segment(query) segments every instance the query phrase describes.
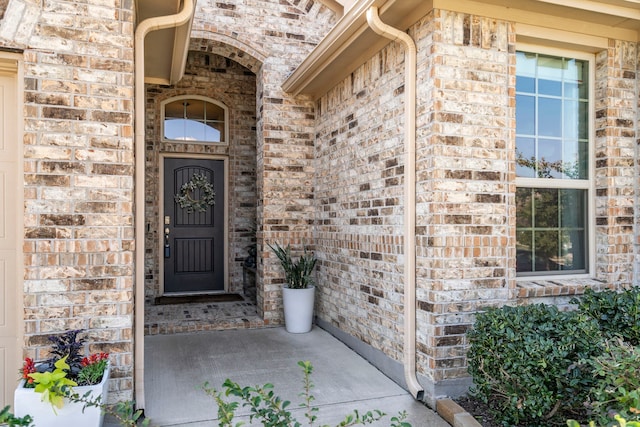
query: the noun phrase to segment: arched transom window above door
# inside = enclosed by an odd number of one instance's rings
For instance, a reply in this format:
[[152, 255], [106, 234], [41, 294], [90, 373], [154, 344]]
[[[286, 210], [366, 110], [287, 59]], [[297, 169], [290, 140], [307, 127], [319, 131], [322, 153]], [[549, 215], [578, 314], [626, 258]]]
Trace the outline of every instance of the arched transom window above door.
[[227, 143], [227, 108], [222, 104], [214, 100], [202, 97], [192, 96], [185, 96], [170, 99], [162, 103], [163, 121], [163, 139], [175, 141]]

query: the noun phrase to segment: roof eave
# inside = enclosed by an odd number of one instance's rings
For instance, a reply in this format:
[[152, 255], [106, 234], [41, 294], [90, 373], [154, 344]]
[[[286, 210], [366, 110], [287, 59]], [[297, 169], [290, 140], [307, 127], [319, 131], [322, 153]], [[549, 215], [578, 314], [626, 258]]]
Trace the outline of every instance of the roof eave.
[[449, 0], [359, 0], [342, 18], [299, 66], [288, 77], [282, 85], [283, 90], [294, 95], [303, 94], [318, 98], [345, 78], [374, 54], [388, 44], [389, 40], [377, 34], [369, 28], [366, 19], [366, 11], [372, 6], [378, 7], [380, 16], [383, 22], [400, 29], [407, 29], [434, 8], [458, 10], [465, 8], [465, 4], [486, 5], [494, 10], [502, 10], [502, 17], [506, 19], [521, 6], [525, 16], [533, 11], [539, 14], [556, 14], [559, 19], [571, 19], [571, 11], [578, 11], [591, 22], [598, 22], [599, 17], [606, 17], [608, 25], [587, 25], [589, 31], [605, 33], [607, 29], [613, 28], [620, 29], [615, 34], [640, 41], [640, 3], [636, 0], [605, 0], [599, 1], [583, 0], [458, 0], [454, 3]]

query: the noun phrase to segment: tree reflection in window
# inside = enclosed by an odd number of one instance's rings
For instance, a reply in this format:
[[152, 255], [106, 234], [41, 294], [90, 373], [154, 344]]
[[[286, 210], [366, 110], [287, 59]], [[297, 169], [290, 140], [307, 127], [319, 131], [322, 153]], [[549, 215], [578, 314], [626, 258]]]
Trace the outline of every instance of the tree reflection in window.
[[221, 105], [201, 99], [190, 98], [188, 99], [180, 99], [169, 102], [164, 106], [164, 138], [170, 140], [209, 142], [226, 142], [225, 127], [225, 109]]

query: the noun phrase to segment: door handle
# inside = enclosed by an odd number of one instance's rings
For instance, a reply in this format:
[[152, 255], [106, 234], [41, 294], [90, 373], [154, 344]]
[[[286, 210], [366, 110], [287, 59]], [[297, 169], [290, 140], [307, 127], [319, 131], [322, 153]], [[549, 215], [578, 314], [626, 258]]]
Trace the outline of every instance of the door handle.
[[167, 226], [164, 230], [164, 257], [166, 258], [170, 258], [171, 254], [171, 250], [169, 242], [169, 238], [170, 230]]

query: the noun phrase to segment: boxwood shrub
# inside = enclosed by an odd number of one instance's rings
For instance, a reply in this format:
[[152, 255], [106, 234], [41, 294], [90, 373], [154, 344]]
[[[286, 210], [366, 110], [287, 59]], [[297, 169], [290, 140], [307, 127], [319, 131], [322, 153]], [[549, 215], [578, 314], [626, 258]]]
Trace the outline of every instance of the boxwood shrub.
[[477, 315], [474, 327], [468, 334], [470, 348], [467, 354], [469, 369], [475, 384], [472, 393], [491, 407], [504, 425], [514, 426], [523, 425], [532, 427], [540, 426], [567, 425], [563, 420], [585, 410], [582, 404], [586, 401], [588, 391], [593, 385], [593, 377], [581, 369], [580, 361], [601, 353], [603, 349], [603, 338], [597, 321], [580, 312], [562, 312], [553, 306], [539, 304], [525, 306], [493, 308]]
[[588, 315], [597, 321], [603, 333], [607, 338], [620, 337], [629, 344], [637, 347], [640, 343], [640, 287], [634, 287], [619, 292], [611, 290], [607, 290], [596, 292], [591, 289], [587, 289], [582, 297], [572, 299], [571, 303], [578, 304], [578, 310]]
[[616, 338], [607, 341], [603, 353], [584, 361], [585, 370], [590, 370], [596, 381], [595, 385], [590, 389], [587, 402], [584, 403], [589, 412], [589, 420], [596, 420], [596, 425], [601, 426], [611, 425], [613, 415], [618, 414], [628, 421], [640, 421], [640, 367], [640, 347], [630, 345], [620, 338]]

